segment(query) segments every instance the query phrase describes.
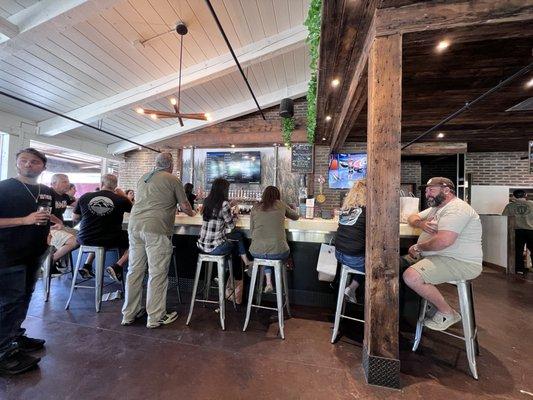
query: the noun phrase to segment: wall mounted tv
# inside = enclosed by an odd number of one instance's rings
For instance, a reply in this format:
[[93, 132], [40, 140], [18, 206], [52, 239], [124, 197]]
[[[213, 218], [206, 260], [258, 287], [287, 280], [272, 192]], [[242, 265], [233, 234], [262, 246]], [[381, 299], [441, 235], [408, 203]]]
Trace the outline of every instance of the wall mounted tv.
[[328, 180], [329, 188], [336, 189], [350, 189], [356, 181], [366, 177], [367, 169], [367, 153], [334, 153], [330, 155], [329, 165]]
[[207, 184], [212, 183], [214, 179], [221, 177], [226, 179], [231, 183], [260, 183], [261, 179], [261, 155], [259, 151], [252, 151], [248, 152], [207, 152], [206, 157], [206, 178]]

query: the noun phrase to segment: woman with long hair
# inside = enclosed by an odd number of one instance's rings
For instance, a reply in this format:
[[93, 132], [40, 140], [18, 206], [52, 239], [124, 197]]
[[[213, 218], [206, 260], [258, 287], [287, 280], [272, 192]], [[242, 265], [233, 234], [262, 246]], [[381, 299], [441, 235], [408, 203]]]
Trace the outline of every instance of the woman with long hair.
[[[202, 213], [203, 221], [199, 239], [198, 238], [197, 245], [199, 249], [208, 254], [215, 255], [219, 255], [231, 253], [240, 257], [246, 266], [250, 265], [251, 263], [246, 254], [246, 250], [243, 232], [235, 230], [235, 218], [231, 211], [231, 205], [228, 199], [229, 188], [230, 184], [226, 179], [218, 178], [213, 181], [210, 192], [204, 201]], [[234, 266], [234, 276], [235, 280], [242, 280], [242, 269]]]
[[[263, 192], [261, 202], [252, 208], [250, 219], [250, 227], [252, 238], [252, 242], [250, 248], [250, 252], [254, 258], [259, 258], [273, 260], [284, 260], [288, 258], [290, 252], [285, 233], [285, 216], [296, 221], [299, 217], [298, 213], [285, 204], [281, 199], [280, 192], [278, 188], [274, 186], [267, 186]], [[266, 283], [264, 292], [269, 293], [273, 292], [272, 275], [272, 267], [265, 270]]]
[[126, 198], [127, 197], [133, 205], [134, 201], [135, 203], [135, 195], [134, 190], [130, 189], [129, 189], [125, 191]]
[[186, 183], [184, 186], [185, 193], [190, 204], [192, 209], [194, 210], [194, 204], [197, 197], [193, 192], [194, 187], [192, 183]]
[[[365, 253], [366, 231], [366, 180], [364, 179], [356, 182], [345, 197], [339, 217], [339, 223], [335, 239], [336, 257], [340, 263], [361, 272], [365, 273]], [[345, 290], [345, 294], [350, 302], [356, 303], [356, 298], [355, 293], [360, 283], [354, 278], [350, 284]]]

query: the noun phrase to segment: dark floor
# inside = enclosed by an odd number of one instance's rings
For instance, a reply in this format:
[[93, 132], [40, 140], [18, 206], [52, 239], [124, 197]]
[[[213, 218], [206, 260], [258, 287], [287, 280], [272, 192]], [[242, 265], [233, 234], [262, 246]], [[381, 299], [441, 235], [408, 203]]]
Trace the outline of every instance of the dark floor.
[[[69, 311], [64, 310], [69, 278], [53, 279], [51, 300], [44, 304], [39, 280], [25, 325], [29, 335], [46, 339], [46, 349], [40, 354], [43, 358], [38, 369], [17, 377], [0, 379], [0, 400], [95, 399], [368, 399], [424, 398], [439, 399], [533, 399], [533, 282], [521, 280], [508, 281], [502, 273], [488, 269], [475, 283], [476, 308], [481, 355], [478, 359], [479, 382], [472, 379], [468, 373], [466, 358], [461, 342], [433, 333], [425, 335], [420, 350], [417, 354], [409, 352], [410, 336], [404, 333], [401, 347], [402, 391], [367, 386], [361, 365], [361, 344], [345, 336], [335, 345], [330, 344], [331, 325], [328, 321], [330, 310], [294, 309], [295, 317], [286, 321], [284, 342], [277, 337], [277, 320], [264, 310], [254, 314], [247, 333], [242, 332], [243, 313], [230, 311], [225, 332], [219, 329], [218, 316], [211, 308], [197, 307], [190, 327], [185, 326], [186, 305], [177, 305], [174, 296], [169, 297], [170, 308], [177, 308], [181, 316], [174, 324], [155, 330], [145, 329], [144, 324], [128, 327], [120, 326], [120, 301], [104, 303], [100, 314], [94, 312], [92, 291], [80, 291], [73, 300]], [[360, 337], [358, 325], [346, 325], [345, 329]]]

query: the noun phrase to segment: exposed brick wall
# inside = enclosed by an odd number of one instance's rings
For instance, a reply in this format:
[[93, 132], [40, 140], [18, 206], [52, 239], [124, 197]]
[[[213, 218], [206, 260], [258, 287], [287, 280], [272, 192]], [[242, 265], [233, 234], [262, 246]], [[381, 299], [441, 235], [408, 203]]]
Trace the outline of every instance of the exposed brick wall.
[[[155, 159], [158, 153], [144, 149], [142, 150], [129, 152], [126, 154], [125, 161], [120, 163], [119, 172], [119, 186], [125, 190], [130, 189], [136, 189], [137, 182], [143, 174], [152, 170], [155, 166]], [[177, 149], [169, 149], [167, 150], [162, 150], [172, 153], [174, 161], [174, 173], [178, 172], [178, 177], [181, 173], [181, 165], [182, 161], [181, 156], [181, 150]]]
[[533, 186], [533, 174], [529, 174], [529, 167], [527, 158], [521, 161], [521, 157], [527, 157], [527, 152], [489, 152], [485, 153], [468, 153], [466, 156], [466, 164], [465, 168], [467, 173], [472, 173], [473, 185], [487, 185], [520, 186], [520, 187]]

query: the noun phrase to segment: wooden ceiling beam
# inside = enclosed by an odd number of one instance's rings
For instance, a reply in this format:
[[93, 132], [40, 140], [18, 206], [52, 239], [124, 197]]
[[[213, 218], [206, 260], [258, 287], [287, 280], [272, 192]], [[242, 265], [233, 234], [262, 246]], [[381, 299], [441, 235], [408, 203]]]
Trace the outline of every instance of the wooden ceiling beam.
[[19, 27], [15, 24], [14, 24], [7, 19], [0, 16], [0, 34], [1, 34], [5, 35], [8, 39], [12, 38], [19, 34]]
[[442, 155], [459, 154], [463, 154], [467, 152], [467, 143], [449, 142], [419, 142], [411, 145], [405, 149], [401, 152], [402, 156], [413, 155]]
[[533, 19], [533, 3], [529, 0], [512, 0], [504, 1], [484, 0], [468, 1], [450, 0], [443, 2], [423, 2], [396, 8], [379, 9], [377, 13], [376, 36], [389, 35], [395, 33], [407, 33], [443, 29], [449, 29], [473, 25], [488, 24], [494, 24], [517, 21], [525, 21]]

